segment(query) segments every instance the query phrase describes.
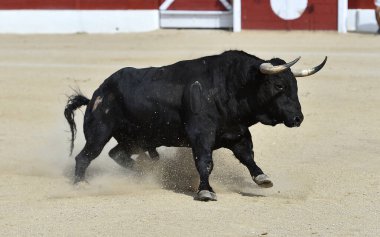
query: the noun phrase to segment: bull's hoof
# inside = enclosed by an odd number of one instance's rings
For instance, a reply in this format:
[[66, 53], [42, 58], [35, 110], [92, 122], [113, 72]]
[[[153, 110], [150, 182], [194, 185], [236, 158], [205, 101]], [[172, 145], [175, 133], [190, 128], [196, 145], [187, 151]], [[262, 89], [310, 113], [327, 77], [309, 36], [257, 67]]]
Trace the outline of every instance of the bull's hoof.
[[153, 161], [157, 161], [161, 158], [158, 156], [150, 156], [150, 157]]
[[198, 192], [196, 197], [193, 199], [200, 201], [217, 201], [217, 197], [215, 193], [208, 190], [202, 190]]
[[158, 161], [160, 159], [159, 154], [155, 149], [153, 150], [149, 150], [148, 153], [151, 159], [155, 161]]
[[123, 167], [127, 169], [132, 169], [134, 167], [135, 163], [135, 161], [133, 159], [129, 158], [125, 158], [125, 159], [121, 165]]
[[88, 182], [86, 181], [85, 181], [84, 177], [75, 176], [74, 179], [74, 180], [73, 184], [76, 185], [82, 182]]
[[87, 189], [85, 188], [89, 187], [89, 183], [88, 181], [83, 179], [83, 180], [78, 181], [76, 180], [74, 181], [74, 185], [73, 183], [75, 189], [80, 190]]
[[255, 177], [253, 177], [253, 181], [258, 185], [261, 187], [266, 188], [268, 188], [273, 187], [273, 183], [272, 182], [267, 175], [263, 174], [261, 174]]

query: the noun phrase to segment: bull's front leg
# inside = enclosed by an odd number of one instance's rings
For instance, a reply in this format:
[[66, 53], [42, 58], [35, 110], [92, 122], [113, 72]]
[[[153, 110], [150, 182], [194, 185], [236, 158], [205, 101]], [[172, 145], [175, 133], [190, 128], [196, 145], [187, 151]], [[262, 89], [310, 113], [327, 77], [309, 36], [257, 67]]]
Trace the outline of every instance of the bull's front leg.
[[193, 148], [193, 154], [196, 167], [200, 177], [200, 182], [197, 195], [195, 199], [197, 200], [204, 201], [216, 201], [217, 199], [216, 195], [209, 183], [209, 177], [213, 169], [212, 151], [208, 149], [206, 150], [199, 149], [197, 148]]
[[268, 188], [272, 187], [273, 185], [272, 181], [269, 178], [254, 161], [254, 155], [253, 146], [250, 133], [247, 128], [246, 133], [239, 139], [228, 148], [232, 150], [237, 159], [244, 165], [248, 168], [249, 171], [254, 182], [261, 187]]
[[193, 153], [194, 161], [200, 177], [200, 182], [197, 195], [194, 199], [202, 201], [216, 201], [217, 199], [216, 195], [209, 183], [209, 177], [213, 169], [212, 151], [215, 145], [216, 123], [212, 117], [214, 113], [211, 100], [206, 98], [203, 92], [203, 87], [199, 81], [196, 81], [190, 85], [189, 93], [185, 95], [184, 100], [188, 106], [186, 112], [188, 119], [185, 124], [185, 128]]
[[201, 132], [198, 128], [188, 128], [187, 131], [188, 135], [191, 145], [194, 159], [196, 167], [200, 177], [200, 182], [197, 195], [194, 200], [207, 201], [216, 201], [217, 199], [216, 195], [209, 183], [209, 177], [213, 169], [212, 150], [213, 145], [215, 140], [213, 131], [205, 131]]

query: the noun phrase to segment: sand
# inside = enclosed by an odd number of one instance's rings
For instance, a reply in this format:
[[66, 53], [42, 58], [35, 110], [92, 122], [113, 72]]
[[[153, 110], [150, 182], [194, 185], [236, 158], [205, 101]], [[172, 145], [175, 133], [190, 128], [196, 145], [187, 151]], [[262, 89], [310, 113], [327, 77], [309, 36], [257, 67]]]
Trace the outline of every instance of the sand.
[[[368, 34], [339, 34], [332, 32], [245, 31], [241, 33], [205, 30], [162, 30], [148, 33], [108, 35], [0, 35], [0, 236], [380, 236], [380, 230], [380, 43], [380, 37]], [[263, 58], [280, 57], [288, 61], [298, 56], [303, 58], [294, 68], [312, 67], [321, 62], [325, 55], [329, 56], [327, 64], [321, 72], [313, 76], [298, 79], [300, 99], [306, 119], [301, 127], [289, 129], [282, 125], [272, 127], [257, 125], [251, 127], [257, 162], [274, 182], [274, 188], [262, 189], [253, 183], [247, 170], [233, 156], [231, 151], [223, 149], [214, 152], [215, 169], [210, 180], [218, 196], [219, 201], [205, 203], [192, 200], [198, 180], [189, 149], [160, 148], [161, 160], [156, 163], [141, 159], [134, 170], [125, 170], [117, 166], [106, 154], [116, 141], [111, 141], [100, 156], [90, 166], [87, 173], [88, 184], [72, 186], [74, 157], [69, 157], [69, 128], [63, 116], [67, 95], [73, 94], [71, 88], [79, 88], [89, 97], [102, 81], [115, 71], [124, 66], [140, 67], [165, 65], [181, 60], [218, 53], [230, 49], [240, 49]], [[74, 154], [78, 153], [84, 144], [83, 132], [79, 129]], [[76, 119], [78, 127], [82, 125], [83, 113], [77, 110]]]

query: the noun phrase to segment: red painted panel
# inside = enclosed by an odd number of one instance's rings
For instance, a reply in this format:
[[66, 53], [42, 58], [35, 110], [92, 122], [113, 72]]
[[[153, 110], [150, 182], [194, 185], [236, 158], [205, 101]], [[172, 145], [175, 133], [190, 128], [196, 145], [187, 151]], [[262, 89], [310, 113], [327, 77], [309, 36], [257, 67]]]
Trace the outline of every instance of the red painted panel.
[[348, 3], [348, 8], [351, 9], [375, 9], [374, 0], [349, 0]]
[[295, 29], [299, 30], [303, 29], [310, 30], [337, 30], [337, 12], [338, 0], [309, 0], [308, 5], [304, 13], [298, 19], [292, 20], [283, 20], [272, 11], [269, 0], [242, 0], [242, 29], [275, 29], [290, 30]]
[[[170, 6], [167, 10], [212, 10], [219, 10], [223, 11], [226, 10], [224, 6], [217, 0], [175, 0]], [[161, 3], [165, 1], [161, 0]]]
[[160, 0], [53, 0], [55, 1], [47, 0], [0, 0], [0, 9], [79, 9], [83, 10], [88, 9], [88, 10], [103, 9], [158, 9]]
[[77, 2], [79, 2], [78, 8], [83, 9], [158, 9], [159, 5], [159, 1], [157, 0], [77, 0]]
[[57, 0], [53, 1], [41, 0], [1, 0], [0, 3], [0, 9], [70, 9], [74, 8], [76, 0]]

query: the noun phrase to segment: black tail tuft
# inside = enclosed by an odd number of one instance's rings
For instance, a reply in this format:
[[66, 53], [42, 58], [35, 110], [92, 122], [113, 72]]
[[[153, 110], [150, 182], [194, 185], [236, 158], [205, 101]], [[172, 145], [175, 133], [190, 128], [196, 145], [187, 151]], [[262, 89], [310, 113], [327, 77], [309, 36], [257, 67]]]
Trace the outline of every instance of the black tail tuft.
[[76, 94], [69, 96], [67, 104], [64, 111], [64, 115], [69, 124], [71, 132], [71, 138], [70, 155], [72, 155], [73, 147], [74, 149], [74, 142], [76, 134], [76, 126], [74, 118], [74, 111], [80, 107], [84, 105], [86, 105], [91, 101], [79, 92], [76, 92]]

